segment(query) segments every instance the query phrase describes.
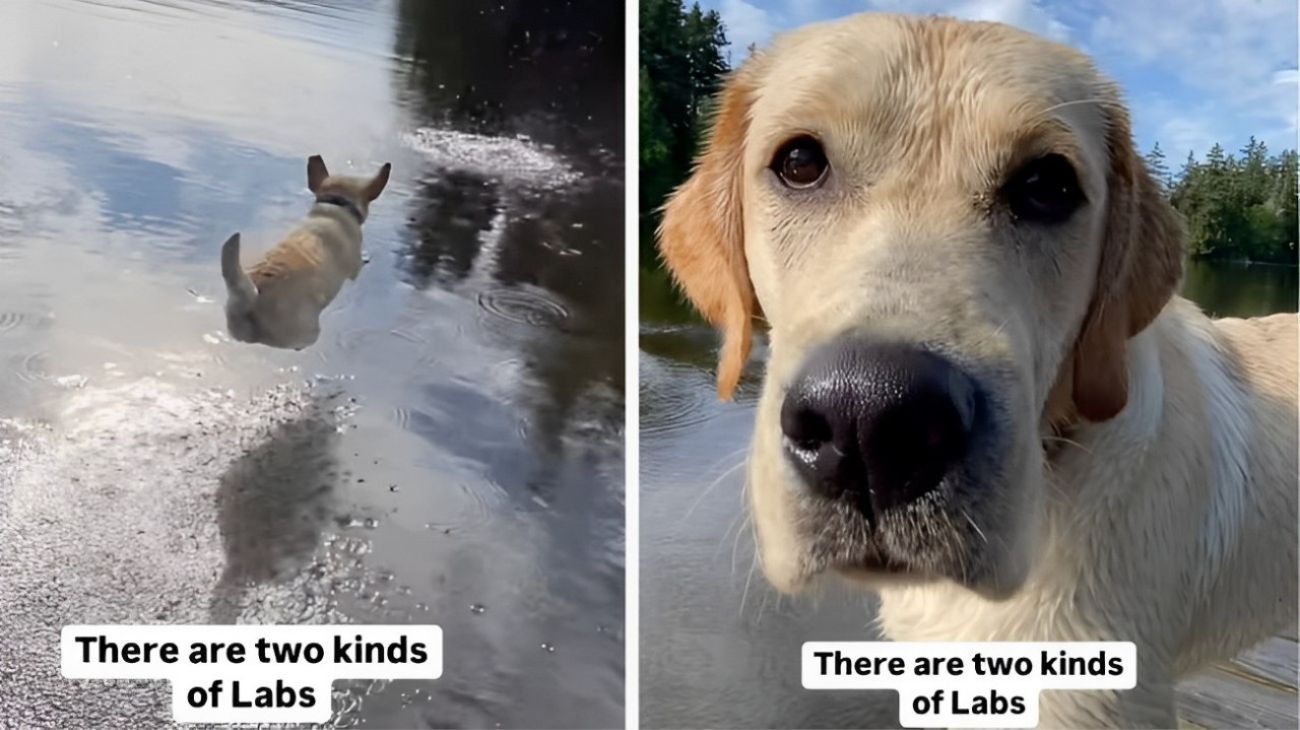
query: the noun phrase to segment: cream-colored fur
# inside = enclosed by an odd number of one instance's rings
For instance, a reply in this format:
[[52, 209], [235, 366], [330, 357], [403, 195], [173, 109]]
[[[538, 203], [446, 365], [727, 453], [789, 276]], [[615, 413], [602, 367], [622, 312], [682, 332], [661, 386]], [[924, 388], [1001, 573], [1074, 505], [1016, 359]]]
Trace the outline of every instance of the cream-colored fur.
[[[1128, 692], [1047, 692], [1039, 718], [1043, 727], [1174, 727], [1176, 679], [1297, 623], [1297, 316], [1212, 321], [1176, 294], [1184, 252], [1183, 227], [1134, 152], [1127, 114], [1115, 90], [1078, 52], [999, 24], [868, 14], [794, 31], [751, 59], [730, 79], [698, 170], [668, 203], [659, 243], [667, 263], [697, 307], [728, 334], [719, 371], [720, 393], [729, 396], [749, 348], [751, 320], [761, 316], [769, 327], [770, 351], [749, 464], [749, 487], [765, 576], [780, 590], [798, 591], [823, 573], [836, 573], [880, 592], [883, 631], [897, 640], [1131, 640], [1139, 647], [1138, 689]], [[817, 523], [782, 447], [779, 417], [783, 396], [812, 348], [849, 335], [904, 340], [944, 353], [962, 365], [997, 405], [1000, 439], [980, 482], [950, 493], [924, 516], [881, 517], [880, 535], [909, 535], [892, 548], [906, 565], [906, 545], [941, 540], [948, 566], [883, 573], [830, 562], [813, 548], [829, 527]], [[1064, 223], [1037, 226], [1006, 215], [999, 187], [1019, 165], [1048, 153], [1066, 157], [1087, 201]], [[817, 137], [826, 152], [830, 173], [813, 189], [787, 190], [770, 168], [775, 150], [799, 134]]]
[[320, 155], [308, 159], [308, 187], [317, 197], [304, 222], [291, 232], [259, 262], [246, 270], [240, 265], [240, 233], [233, 234], [222, 247], [222, 270], [228, 292], [226, 310], [228, 330], [235, 340], [284, 348], [302, 349], [314, 343], [319, 335], [319, 316], [341, 289], [344, 280], [356, 278], [362, 266], [362, 224], [367, 216], [369, 203], [378, 197], [387, 183], [392, 166], [385, 163], [373, 179], [330, 175]]

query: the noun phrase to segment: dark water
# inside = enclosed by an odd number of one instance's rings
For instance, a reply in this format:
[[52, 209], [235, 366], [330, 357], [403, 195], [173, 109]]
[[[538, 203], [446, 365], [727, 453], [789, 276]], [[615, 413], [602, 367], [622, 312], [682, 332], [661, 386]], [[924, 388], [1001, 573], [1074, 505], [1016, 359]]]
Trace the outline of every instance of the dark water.
[[[66, 682], [58, 676], [57, 636], [64, 623], [340, 622], [441, 624], [445, 633], [445, 673], [438, 682], [339, 682], [332, 725], [382, 727], [621, 726], [623, 650], [622, 4], [597, 1], [565, 3], [174, 0], [3, 0], [0, 4], [0, 564], [0, 727], [158, 727], [171, 715], [167, 683]], [[391, 160], [394, 176], [363, 230], [370, 262], [325, 313], [321, 341], [299, 353], [233, 343], [223, 331], [219, 243], [239, 229], [249, 250], [263, 250], [306, 213], [305, 157], [321, 152], [333, 171], [369, 172]]]
[[[743, 500], [742, 462], [752, 433], [753, 412], [759, 392], [761, 365], [752, 364], [733, 404], [718, 403], [714, 391], [716, 336], [693, 316], [659, 271], [641, 271], [640, 385], [641, 459], [641, 718], [646, 727], [897, 727], [896, 692], [810, 692], [801, 688], [798, 655], [805, 640], [872, 639], [874, 604], [869, 595], [828, 587], [825, 595], [783, 600], [766, 585], [754, 562], [753, 539]], [[1294, 267], [1248, 266], [1194, 262], [1189, 267], [1183, 293], [1217, 316], [1251, 316], [1297, 309], [1297, 271]], [[755, 363], [761, 363], [765, 353], [756, 346]]]
[[1297, 268], [1293, 266], [1280, 266], [1192, 261], [1187, 266], [1181, 294], [1197, 303], [1210, 317], [1249, 317], [1281, 312], [1297, 312], [1298, 284]]

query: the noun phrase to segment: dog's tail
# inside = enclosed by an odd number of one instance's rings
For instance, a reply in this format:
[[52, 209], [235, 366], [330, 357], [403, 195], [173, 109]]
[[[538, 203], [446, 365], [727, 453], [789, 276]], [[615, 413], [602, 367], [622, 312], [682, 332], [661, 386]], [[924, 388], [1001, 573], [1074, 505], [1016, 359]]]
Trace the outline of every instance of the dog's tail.
[[252, 341], [255, 337], [256, 324], [251, 317], [258, 295], [258, 289], [240, 264], [240, 233], [234, 233], [222, 246], [222, 273], [228, 292], [226, 311], [228, 329], [232, 337], [239, 341]]

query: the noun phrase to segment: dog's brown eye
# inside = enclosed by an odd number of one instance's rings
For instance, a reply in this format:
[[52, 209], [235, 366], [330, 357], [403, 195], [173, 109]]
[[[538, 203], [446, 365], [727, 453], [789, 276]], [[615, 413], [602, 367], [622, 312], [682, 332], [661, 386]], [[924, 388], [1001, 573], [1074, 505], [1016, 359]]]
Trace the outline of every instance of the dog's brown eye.
[[1066, 158], [1058, 154], [1049, 154], [1028, 163], [1018, 170], [1002, 188], [1002, 195], [1015, 219], [1044, 224], [1053, 224], [1065, 221], [1083, 204], [1084, 198], [1075, 170]]
[[823, 180], [829, 166], [821, 144], [811, 136], [799, 136], [785, 143], [777, 152], [772, 161], [770, 167], [787, 187], [796, 188], [807, 188], [818, 184]]

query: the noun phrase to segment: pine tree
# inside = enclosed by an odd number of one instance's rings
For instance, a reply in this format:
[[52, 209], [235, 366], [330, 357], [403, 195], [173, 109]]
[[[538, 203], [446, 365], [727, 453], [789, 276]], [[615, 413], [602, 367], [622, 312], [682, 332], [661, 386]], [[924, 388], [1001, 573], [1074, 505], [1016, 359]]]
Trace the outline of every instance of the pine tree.
[[1162, 193], [1167, 197], [1172, 193], [1173, 181], [1167, 165], [1165, 155], [1157, 141], [1145, 157], [1146, 164], [1149, 172], [1159, 185]]
[[640, 121], [641, 199], [642, 263], [651, 263], [655, 260], [651, 232], [657, 224], [658, 212], [667, 196], [688, 174], [715, 96], [727, 71], [724, 51], [728, 43], [721, 17], [716, 11], [703, 9], [695, 2], [688, 9], [681, 0], [644, 0], [640, 4], [640, 77], [639, 104], [642, 117]]
[[1297, 214], [1296, 151], [1287, 150], [1271, 158], [1264, 143], [1252, 137], [1237, 158], [1227, 154], [1221, 145], [1214, 145], [1201, 163], [1190, 154], [1173, 186], [1170, 197], [1173, 205], [1186, 218], [1190, 251], [1193, 256], [1296, 264]]

